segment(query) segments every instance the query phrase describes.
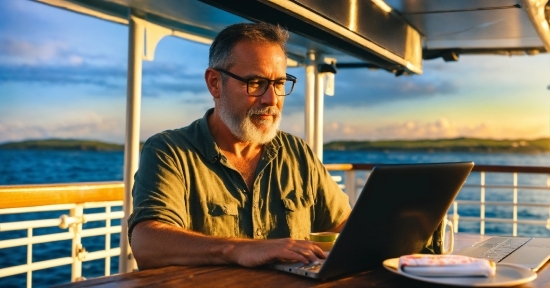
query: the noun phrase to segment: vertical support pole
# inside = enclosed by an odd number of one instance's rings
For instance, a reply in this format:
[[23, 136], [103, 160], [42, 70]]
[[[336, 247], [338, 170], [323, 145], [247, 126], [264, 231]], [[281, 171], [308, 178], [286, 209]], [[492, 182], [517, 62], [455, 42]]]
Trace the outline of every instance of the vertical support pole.
[[139, 161], [139, 134], [141, 101], [142, 67], [142, 56], [144, 49], [144, 28], [140, 21], [136, 17], [132, 15], [129, 20], [128, 71], [127, 82], [126, 127], [124, 158], [124, 202], [123, 207], [124, 215], [121, 221], [120, 247], [121, 251], [119, 262], [119, 273], [124, 273], [133, 271], [134, 262], [132, 253], [129, 245], [127, 232], [128, 230], [127, 220], [133, 209], [131, 192], [134, 182], [133, 176], [137, 170]]
[[314, 140], [314, 113], [315, 91], [315, 78], [317, 67], [315, 52], [311, 51], [307, 54], [308, 62], [305, 69], [306, 69], [305, 106], [305, 141], [313, 150], [315, 145]]
[[517, 172], [514, 172], [513, 175], [513, 232], [513, 236], [517, 236], [517, 228], [518, 212], [517, 208], [518, 200], [518, 187], [517, 189], [518, 181], [518, 177]]
[[[33, 243], [32, 245], [33, 232], [33, 228], [28, 228], [27, 231], [27, 237], [29, 241], [27, 245], [27, 267], [31, 267], [32, 262], [32, 258], [33, 250], [32, 252]], [[29, 269], [26, 274], [27, 278], [26, 287], [28, 288], [32, 288], [32, 269]]]
[[[72, 242], [72, 261], [73, 259], [71, 274], [71, 281], [74, 282], [82, 279], [82, 258], [79, 256], [83, 248], [81, 243], [82, 227], [82, 221], [77, 221], [77, 222], [69, 226], [69, 230], [73, 237]], [[70, 217], [78, 219], [83, 219], [83, 204], [78, 204], [70, 210]]]
[[458, 209], [458, 203], [459, 202], [455, 201], [453, 203], [453, 220], [452, 218], [454, 233], [458, 233], [458, 227], [459, 221], [458, 223], [459, 218]]
[[480, 173], [480, 184], [481, 188], [480, 193], [480, 234], [484, 236], [485, 228], [485, 172], [483, 171], [481, 172]]
[[324, 108], [324, 77], [323, 73], [319, 73], [317, 67], [315, 70], [315, 91], [314, 120], [314, 144], [313, 149], [316, 154], [321, 161], [323, 160], [323, 132], [324, 124], [323, 126]]
[[356, 183], [356, 174], [354, 170], [348, 170], [346, 171], [345, 172], [345, 187], [346, 193], [348, 196], [351, 207], [355, 207], [354, 206], [356, 202], [357, 198], [356, 192], [357, 194]]
[[[107, 215], [106, 223], [105, 228], [106, 226], [107, 231], [105, 235], [105, 251], [110, 251], [111, 247], [110, 242], [111, 244], [111, 231], [110, 233], [109, 229], [111, 226], [111, 205], [107, 205], [105, 209], [106, 217]], [[111, 256], [107, 256], [104, 263], [105, 265], [104, 274], [105, 276], [109, 276], [111, 271], [110, 267], [111, 265]]]
[[137, 172], [139, 164], [139, 144], [141, 100], [142, 72], [142, 60], [152, 61], [154, 58], [154, 52], [159, 41], [165, 36], [173, 34], [173, 31], [164, 27], [150, 23], [132, 14], [129, 21], [128, 70], [127, 82], [126, 127], [124, 169], [124, 202], [123, 207], [124, 215], [121, 221], [121, 230], [120, 243], [121, 253], [119, 263], [119, 272], [124, 273], [133, 271], [135, 267], [135, 261], [129, 245], [127, 232], [128, 232], [127, 220], [133, 209], [132, 204], [132, 197], [131, 193], [134, 182], [134, 174]]

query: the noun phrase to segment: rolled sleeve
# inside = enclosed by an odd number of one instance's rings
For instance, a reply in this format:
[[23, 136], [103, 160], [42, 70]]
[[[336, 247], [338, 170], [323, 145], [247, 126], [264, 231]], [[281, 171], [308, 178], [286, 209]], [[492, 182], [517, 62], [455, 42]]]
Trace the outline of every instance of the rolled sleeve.
[[320, 184], [316, 192], [317, 194], [317, 205], [315, 205], [317, 218], [316, 216], [314, 226], [315, 227], [313, 232], [321, 232], [329, 230], [338, 226], [346, 220], [351, 212], [351, 207], [349, 201], [349, 197], [339, 188], [337, 183], [332, 178], [326, 169], [321, 164], [322, 170], [319, 174], [321, 176], [319, 180]]
[[312, 192], [315, 196], [315, 205], [311, 208], [314, 209], [313, 215], [316, 215], [313, 219], [312, 232], [321, 232], [329, 230], [338, 226], [346, 220], [351, 212], [351, 208], [348, 195], [344, 193], [333, 179], [326, 168], [309, 147], [304, 143], [304, 150], [309, 168], [310, 177], [312, 177], [311, 182]]
[[181, 171], [175, 163], [173, 159], [162, 146], [158, 148], [160, 141], [151, 141], [151, 143], [146, 143], [141, 152], [139, 168], [134, 177], [135, 182], [132, 190], [133, 202], [133, 212], [128, 221], [128, 233], [130, 241], [132, 231], [136, 224], [142, 221], [149, 220], [153, 220], [180, 227], [187, 227], [187, 212], [184, 204], [185, 194], [184, 180]]

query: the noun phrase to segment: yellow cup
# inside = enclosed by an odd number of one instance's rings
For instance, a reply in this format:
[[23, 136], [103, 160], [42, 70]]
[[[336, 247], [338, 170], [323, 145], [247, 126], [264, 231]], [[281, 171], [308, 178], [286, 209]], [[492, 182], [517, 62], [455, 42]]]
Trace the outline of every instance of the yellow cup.
[[340, 233], [332, 232], [319, 232], [317, 233], [310, 233], [309, 238], [309, 240], [314, 244], [319, 247], [324, 251], [330, 251], [333, 246], [335, 241]]

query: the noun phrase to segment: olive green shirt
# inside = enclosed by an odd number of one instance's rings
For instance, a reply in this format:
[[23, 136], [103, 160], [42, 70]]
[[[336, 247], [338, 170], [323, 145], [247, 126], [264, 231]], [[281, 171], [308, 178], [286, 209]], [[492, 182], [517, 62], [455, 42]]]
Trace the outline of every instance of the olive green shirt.
[[302, 139], [280, 131], [273, 140], [265, 145], [255, 173], [255, 178], [252, 191], [249, 191], [242, 176], [223, 155], [213, 139], [208, 126], [207, 119], [214, 109], [210, 109], [203, 118], [195, 121], [187, 127], [163, 132], [149, 138], [142, 148], [139, 167], [132, 192], [134, 210], [128, 221], [130, 240], [133, 227], [139, 222], [146, 220], [154, 220], [213, 236], [251, 238], [261, 239], [289, 237], [302, 240], [312, 232], [326, 231], [337, 226], [346, 220], [351, 210], [347, 196], [332, 179], [328, 172], [309, 147]]

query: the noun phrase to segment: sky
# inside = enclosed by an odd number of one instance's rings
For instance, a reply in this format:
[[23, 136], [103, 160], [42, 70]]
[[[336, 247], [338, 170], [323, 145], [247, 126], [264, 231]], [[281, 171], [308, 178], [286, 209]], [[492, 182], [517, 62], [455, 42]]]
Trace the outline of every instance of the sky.
[[[423, 75], [397, 77], [383, 70], [353, 69], [339, 70], [336, 76], [335, 96], [325, 96], [324, 141], [348, 140], [425, 139], [467, 137], [502, 139], [531, 139], [550, 137], [550, 56], [496, 56], [461, 56], [457, 62], [445, 62], [441, 59], [423, 61]], [[90, 139], [116, 143], [124, 143], [128, 38], [128, 26], [118, 24], [26, 0], [0, 0], [0, 143], [33, 139], [57, 138]], [[203, 74], [208, 62], [208, 45], [196, 43], [176, 37], [165, 37], [158, 44], [153, 62], [143, 61], [142, 109], [140, 139], [144, 140], [158, 132], [182, 127], [203, 116], [206, 110], [213, 106], [213, 100], [205, 86]], [[305, 68], [288, 68], [287, 72], [298, 77], [298, 84], [293, 93], [286, 97], [280, 129], [304, 137], [304, 112]]]

